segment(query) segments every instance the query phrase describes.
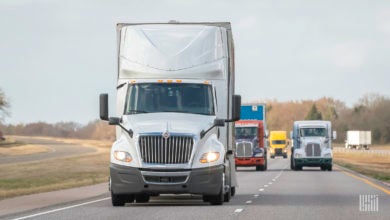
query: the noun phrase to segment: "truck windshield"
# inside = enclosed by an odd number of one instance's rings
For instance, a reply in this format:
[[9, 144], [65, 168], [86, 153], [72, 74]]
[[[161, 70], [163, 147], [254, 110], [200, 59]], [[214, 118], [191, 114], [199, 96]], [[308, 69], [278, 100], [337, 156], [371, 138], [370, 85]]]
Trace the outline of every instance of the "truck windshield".
[[236, 139], [252, 139], [256, 137], [257, 135], [257, 127], [236, 127]]
[[286, 143], [286, 141], [284, 140], [274, 140], [273, 139], [272, 144], [276, 145], [281, 144], [285, 145]]
[[327, 135], [326, 128], [301, 128], [300, 131], [300, 136], [303, 137], [310, 137], [317, 136], [326, 137]]
[[212, 87], [211, 85], [203, 84], [179, 83], [142, 83], [138, 84], [133, 84], [128, 87], [127, 97], [124, 114], [150, 113], [161, 112], [178, 112], [198, 114], [209, 115], [215, 115], [214, 111]]

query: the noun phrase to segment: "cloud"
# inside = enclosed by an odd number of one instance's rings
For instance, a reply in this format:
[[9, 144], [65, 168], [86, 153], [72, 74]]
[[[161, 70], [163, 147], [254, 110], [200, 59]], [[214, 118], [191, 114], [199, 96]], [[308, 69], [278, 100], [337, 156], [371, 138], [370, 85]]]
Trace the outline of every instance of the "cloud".
[[339, 68], [354, 70], [359, 68], [363, 66], [367, 59], [367, 54], [372, 45], [368, 42], [362, 41], [358, 41], [354, 42], [349, 42], [339, 43], [327, 48], [321, 50], [327, 60], [336, 67]]
[[242, 18], [237, 21], [238, 22], [234, 24], [234, 28], [241, 29], [254, 29], [252, 28], [256, 27], [258, 18], [254, 15], [249, 15], [247, 16]]

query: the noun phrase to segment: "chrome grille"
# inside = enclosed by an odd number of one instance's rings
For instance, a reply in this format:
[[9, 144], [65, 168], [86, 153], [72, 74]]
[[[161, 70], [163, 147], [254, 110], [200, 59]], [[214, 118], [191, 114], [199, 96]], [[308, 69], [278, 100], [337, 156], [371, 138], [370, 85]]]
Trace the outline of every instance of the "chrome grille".
[[155, 135], [151, 136], [140, 136], [139, 140], [139, 144], [141, 155], [143, 162], [147, 163], [170, 164], [177, 164], [188, 163], [190, 159], [192, 153], [193, 145], [193, 138], [189, 136], [172, 136], [165, 138], [160, 135]]
[[253, 153], [252, 148], [252, 143], [248, 142], [238, 142], [240, 143], [236, 143], [236, 156], [239, 157], [251, 157]]
[[314, 156], [316, 157], [321, 156], [321, 149], [319, 144], [315, 143], [308, 143], [306, 146], [305, 152], [306, 150], [306, 156], [311, 157], [309, 156]]

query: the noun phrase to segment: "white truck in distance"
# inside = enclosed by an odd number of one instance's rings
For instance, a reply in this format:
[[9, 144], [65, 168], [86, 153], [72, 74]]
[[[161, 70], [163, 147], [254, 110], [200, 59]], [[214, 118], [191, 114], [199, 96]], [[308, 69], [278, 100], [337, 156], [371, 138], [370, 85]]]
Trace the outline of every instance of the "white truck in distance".
[[369, 148], [371, 144], [371, 131], [347, 131], [347, 137], [345, 145], [345, 148], [350, 149], [364, 149], [369, 150]]
[[126, 203], [139, 203], [148, 202], [151, 196], [157, 196], [161, 194], [195, 194], [202, 195], [204, 201], [217, 205], [227, 202], [234, 196], [237, 185], [233, 152], [234, 140], [234, 122], [240, 118], [241, 97], [234, 94], [234, 48], [230, 23], [159, 23], [155, 24], [117, 24], [118, 44], [118, 72], [116, 106], [116, 117], [108, 117], [108, 94], [100, 94], [100, 119], [109, 121], [110, 125], [117, 125], [116, 139], [111, 148], [109, 184], [113, 206], [122, 206]]
[[293, 129], [290, 134], [291, 138], [293, 141], [293, 145], [291, 149], [291, 163], [290, 167], [294, 170], [302, 170], [302, 167], [320, 167], [323, 171], [327, 170], [331, 171], [333, 162], [332, 145], [332, 140], [336, 139], [336, 133], [334, 130], [332, 134], [331, 121], [309, 120], [304, 121], [295, 121], [293, 125]]

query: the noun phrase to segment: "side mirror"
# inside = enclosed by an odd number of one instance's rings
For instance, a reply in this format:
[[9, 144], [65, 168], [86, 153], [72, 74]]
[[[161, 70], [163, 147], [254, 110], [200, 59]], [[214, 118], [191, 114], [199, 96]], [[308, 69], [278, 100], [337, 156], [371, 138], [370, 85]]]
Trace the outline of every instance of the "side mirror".
[[333, 134], [332, 137], [334, 141], [337, 137], [337, 132], [335, 131], [333, 131]]
[[119, 125], [121, 121], [121, 118], [117, 117], [110, 117], [109, 120], [109, 125]]
[[225, 120], [223, 119], [215, 119], [214, 121], [214, 125], [220, 127], [226, 126], [225, 125]]
[[234, 95], [233, 97], [233, 101], [232, 105], [233, 103], [232, 117], [232, 121], [236, 121], [240, 120], [241, 101], [241, 96], [239, 95]]
[[267, 129], [265, 132], [265, 138], [268, 138], [269, 136], [269, 131]]
[[108, 94], [100, 94], [100, 118], [101, 120], [105, 120], [105, 121], [109, 120], [108, 115]]
[[293, 131], [290, 131], [290, 139], [293, 139]]

